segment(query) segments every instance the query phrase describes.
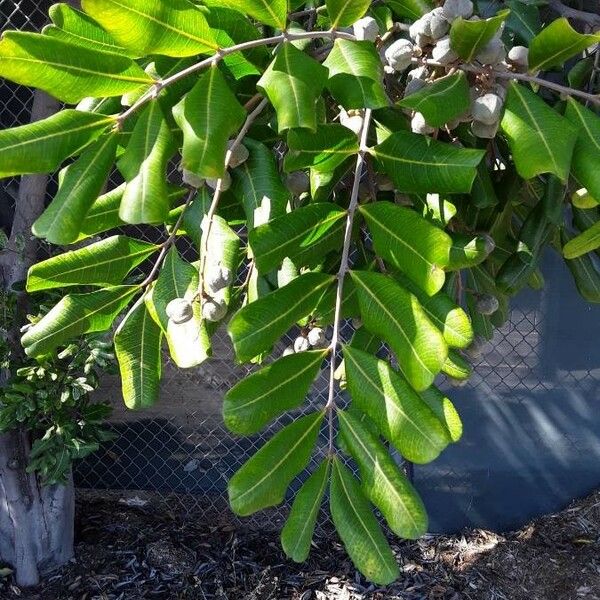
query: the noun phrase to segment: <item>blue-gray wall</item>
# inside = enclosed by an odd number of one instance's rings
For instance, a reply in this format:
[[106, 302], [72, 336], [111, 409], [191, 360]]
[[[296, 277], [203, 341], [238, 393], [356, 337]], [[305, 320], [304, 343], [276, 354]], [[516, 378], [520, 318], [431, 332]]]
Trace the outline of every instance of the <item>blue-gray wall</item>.
[[518, 527], [532, 517], [560, 509], [573, 499], [584, 495], [600, 485], [600, 305], [590, 305], [579, 297], [566, 266], [556, 254], [547, 256], [543, 269], [547, 283], [543, 292], [524, 291], [515, 301], [510, 325], [496, 337], [494, 349], [484, 356], [469, 387], [450, 390], [464, 423], [464, 439], [447, 450], [431, 465], [415, 467], [415, 480], [429, 511], [432, 531], [450, 532], [469, 526], [503, 530]]

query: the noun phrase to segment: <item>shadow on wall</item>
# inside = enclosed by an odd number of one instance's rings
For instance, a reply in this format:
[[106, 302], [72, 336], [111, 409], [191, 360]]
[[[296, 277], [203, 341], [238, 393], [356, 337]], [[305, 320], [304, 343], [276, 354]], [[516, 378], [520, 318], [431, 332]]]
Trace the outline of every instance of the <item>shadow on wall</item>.
[[469, 387], [450, 391], [464, 423], [464, 436], [460, 442], [447, 450], [434, 463], [415, 468], [415, 482], [423, 496], [431, 518], [431, 531], [452, 532], [467, 526], [505, 530], [518, 527], [532, 517], [559, 510], [574, 498], [585, 495], [600, 485], [600, 317], [600, 306], [588, 304], [578, 296], [567, 268], [557, 254], [547, 255], [544, 266], [548, 286], [541, 292], [525, 291], [515, 300], [510, 328], [504, 332], [504, 338], [483, 358]]

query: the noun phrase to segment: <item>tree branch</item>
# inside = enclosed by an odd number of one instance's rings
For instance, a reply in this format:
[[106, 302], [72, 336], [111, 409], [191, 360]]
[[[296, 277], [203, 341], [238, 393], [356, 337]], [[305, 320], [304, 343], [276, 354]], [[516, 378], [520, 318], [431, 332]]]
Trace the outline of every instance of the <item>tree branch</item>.
[[358, 205], [360, 180], [364, 168], [367, 149], [367, 138], [371, 120], [371, 109], [366, 109], [364, 113], [360, 141], [360, 146], [355, 167], [353, 184], [349, 206], [347, 210], [346, 225], [340, 267], [337, 276], [337, 283], [334, 318], [332, 339], [330, 346], [331, 359], [328, 398], [325, 408], [328, 412], [329, 442], [329, 455], [333, 454], [334, 425], [333, 420], [335, 409], [335, 385], [336, 355], [339, 344], [344, 282], [345, 277], [349, 269], [349, 254], [354, 217]]
[[562, 16], [584, 23], [593, 29], [600, 28], [600, 14], [593, 13], [575, 9], [566, 5], [559, 0], [548, 0], [548, 6]]

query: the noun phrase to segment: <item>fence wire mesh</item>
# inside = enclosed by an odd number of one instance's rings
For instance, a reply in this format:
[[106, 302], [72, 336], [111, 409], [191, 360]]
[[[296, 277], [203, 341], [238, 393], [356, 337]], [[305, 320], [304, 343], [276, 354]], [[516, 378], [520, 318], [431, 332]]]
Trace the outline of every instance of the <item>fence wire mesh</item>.
[[[106, 444], [97, 452], [77, 465], [75, 475], [77, 485], [84, 488], [150, 491], [165, 497], [173, 506], [187, 511], [212, 507], [221, 511], [226, 504], [226, 483], [237, 468], [277, 430], [290, 419], [289, 414], [258, 435], [248, 438], [235, 437], [222, 425], [221, 404], [224, 393], [248, 372], [248, 367], [235, 365], [231, 347], [224, 331], [219, 329], [214, 339], [214, 358], [194, 369], [179, 370], [165, 354], [160, 402], [154, 407], [144, 412], [130, 412], [122, 405], [119, 378], [106, 377], [98, 394], [110, 399], [115, 408], [111, 426], [117, 435], [114, 441]], [[521, 402], [537, 390], [546, 390], [553, 385], [541, 376], [537, 369], [542, 359], [539, 348], [540, 332], [544, 315], [538, 309], [513, 311], [509, 322], [497, 332], [494, 342], [475, 364], [475, 373], [468, 386], [485, 394], [510, 396], [512, 402]], [[46, 22], [49, 3], [30, 0], [0, 0], [1, 29], [39, 30]], [[33, 95], [31, 90], [0, 80], [0, 118], [2, 128], [28, 123]], [[9, 229], [19, 180], [7, 180], [0, 185], [1, 227]], [[570, 384], [586, 393], [597, 386], [598, 373], [584, 372], [564, 374]], [[304, 410], [323, 405], [327, 395], [327, 382], [324, 372], [315, 383]], [[159, 241], [164, 233], [153, 227], [129, 227], [128, 234], [154, 242]], [[448, 485], [459, 487], [466, 483], [443, 466], [434, 476], [448, 479]], [[288, 511], [285, 505], [268, 513], [268, 520], [275, 525]], [[193, 260], [195, 249], [183, 241], [178, 241], [180, 253]], [[326, 440], [322, 438], [313, 459], [313, 467], [325, 451]], [[41, 245], [40, 253], [47, 255], [52, 249]], [[287, 344], [283, 341], [279, 351]]]

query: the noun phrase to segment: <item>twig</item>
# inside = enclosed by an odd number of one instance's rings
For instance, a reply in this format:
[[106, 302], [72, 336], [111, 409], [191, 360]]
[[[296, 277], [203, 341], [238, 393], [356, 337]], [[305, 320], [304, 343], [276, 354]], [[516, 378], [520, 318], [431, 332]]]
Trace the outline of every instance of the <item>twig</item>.
[[554, 11], [563, 16], [587, 24], [591, 29], [600, 28], [600, 14], [592, 13], [572, 8], [564, 4], [559, 0], [548, 0], [548, 6], [554, 10]]
[[155, 81], [150, 90], [143, 95], [127, 109], [117, 117], [117, 128], [122, 127], [123, 122], [148, 102], [156, 98], [163, 89], [200, 70], [217, 64], [227, 56], [239, 52], [266, 45], [276, 45], [282, 42], [309, 39], [329, 38], [333, 40], [340, 38], [354, 40], [355, 36], [348, 33], [335, 30], [327, 31], [287, 32], [275, 36], [247, 41], [236, 45], [220, 49], [215, 54], [176, 73], [162, 80]]
[[360, 141], [360, 147], [357, 158], [354, 174], [354, 179], [349, 206], [347, 210], [346, 224], [340, 266], [337, 276], [337, 284], [332, 338], [330, 346], [331, 359], [328, 398], [325, 408], [328, 412], [329, 442], [329, 454], [333, 455], [334, 451], [333, 443], [334, 435], [335, 388], [336, 355], [339, 343], [341, 315], [343, 296], [344, 280], [349, 268], [349, 253], [355, 212], [358, 206], [360, 181], [365, 163], [367, 148], [367, 139], [371, 118], [371, 109], [366, 109], [364, 113]]
[[600, 95], [591, 94], [586, 92], [565, 86], [532, 75], [505, 70], [490, 69], [489, 67], [478, 67], [470, 64], [446, 65], [428, 59], [414, 58], [412, 62], [423, 64], [430, 66], [447, 68], [456, 68], [466, 72], [490, 75], [490, 72], [494, 77], [504, 79], [511, 79], [533, 83], [553, 90], [561, 94], [579, 97], [589, 102], [600, 105]]
[[[213, 222], [220, 201], [222, 190], [222, 183], [223, 179], [219, 178], [216, 184], [212, 201], [208, 211], [203, 220], [206, 225], [206, 229], [204, 232], [204, 242], [201, 249], [199, 273], [200, 274], [198, 290], [196, 297], [203, 295], [204, 289], [204, 274], [206, 266], [209, 240]], [[227, 170], [234, 151], [239, 147], [252, 124], [268, 104], [268, 100], [265, 97], [247, 117], [235, 140], [232, 143], [226, 155], [224, 165]]]

